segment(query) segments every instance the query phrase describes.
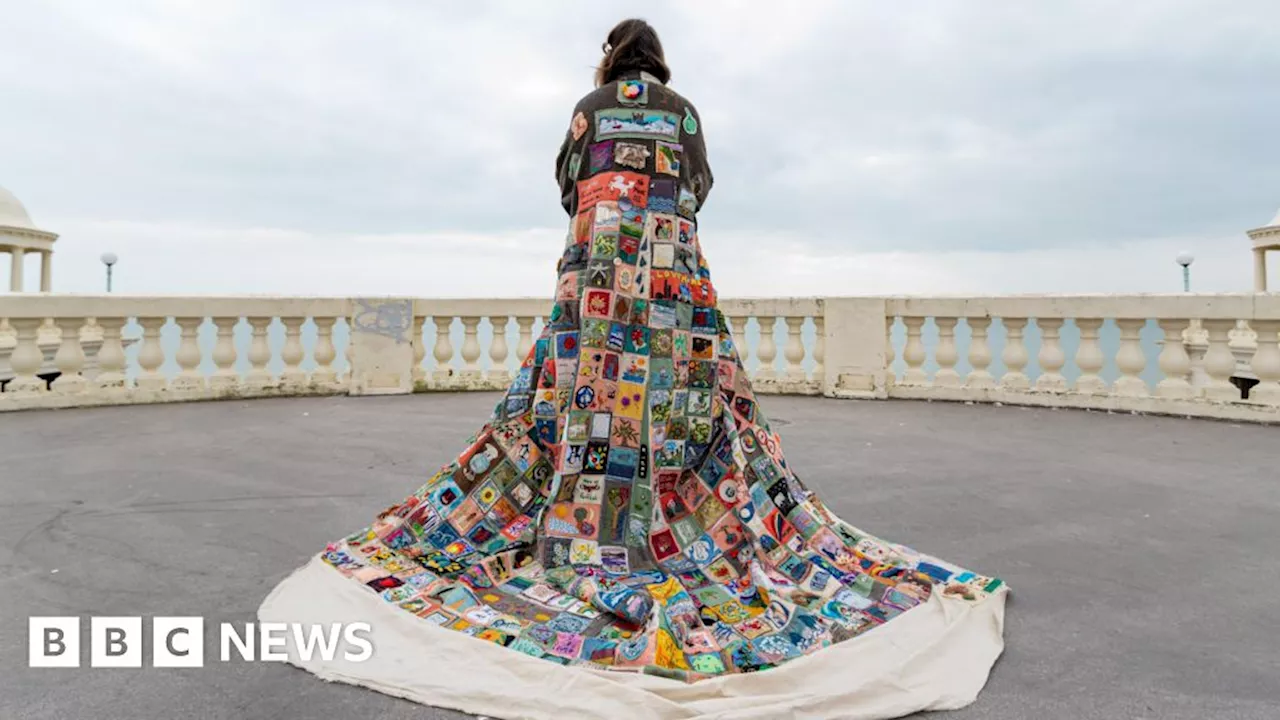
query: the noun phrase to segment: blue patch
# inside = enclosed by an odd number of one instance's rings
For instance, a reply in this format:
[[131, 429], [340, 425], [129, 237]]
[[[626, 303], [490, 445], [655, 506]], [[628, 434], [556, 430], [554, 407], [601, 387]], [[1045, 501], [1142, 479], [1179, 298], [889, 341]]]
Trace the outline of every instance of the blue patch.
[[569, 359], [578, 357], [579, 351], [579, 338], [577, 332], [565, 332], [556, 335], [556, 359]]
[[937, 581], [944, 582], [951, 578], [953, 573], [939, 566], [930, 563], [920, 562], [916, 569]]

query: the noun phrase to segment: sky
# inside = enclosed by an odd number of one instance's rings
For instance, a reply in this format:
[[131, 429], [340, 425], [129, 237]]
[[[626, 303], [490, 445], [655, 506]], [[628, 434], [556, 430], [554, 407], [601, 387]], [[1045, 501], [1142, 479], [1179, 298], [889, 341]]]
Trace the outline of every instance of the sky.
[[[1180, 292], [1179, 251], [1194, 252], [1193, 285], [1199, 291], [1249, 291], [1253, 274], [1246, 230], [1266, 224], [1280, 206], [1280, 9], [1275, 0], [1146, 0], [1045, 3], [918, 0], [908, 4], [864, 1], [480, 2], [200, 0], [0, 1], [6, 37], [0, 48], [0, 184], [22, 199], [38, 225], [58, 234], [53, 286], [59, 292], [100, 292], [103, 251], [117, 253], [116, 290], [124, 293], [459, 297], [550, 296], [567, 225], [553, 177], [554, 159], [577, 99], [588, 91], [607, 29], [623, 17], [642, 16], [660, 31], [673, 72], [672, 86], [697, 106], [717, 183], [700, 217], [700, 237], [721, 296]], [[34, 256], [25, 271], [30, 285], [40, 276]]]

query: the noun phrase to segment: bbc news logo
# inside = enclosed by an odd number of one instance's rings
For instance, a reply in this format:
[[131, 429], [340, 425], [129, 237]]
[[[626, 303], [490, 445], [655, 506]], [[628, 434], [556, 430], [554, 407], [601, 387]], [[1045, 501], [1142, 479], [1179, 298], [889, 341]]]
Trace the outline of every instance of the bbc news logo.
[[[220, 623], [219, 628], [219, 660], [227, 663], [236, 655], [244, 661], [288, 661], [290, 643], [300, 659], [308, 661], [317, 656], [326, 661], [333, 661], [340, 654], [347, 662], [364, 662], [372, 656], [373, 647], [369, 637], [371, 629], [367, 623], [332, 624], [264, 623], [245, 623], [241, 632], [231, 623]], [[89, 666], [105, 668], [141, 668], [143, 664], [143, 617], [91, 617], [89, 624]], [[154, 617], [151, 621], [151, 666], [162, 668], [204, 667], [205, 620], [200, 617]], [[29, 667], [79, 667], [81, 662], [81, 617], [29, 617]]]

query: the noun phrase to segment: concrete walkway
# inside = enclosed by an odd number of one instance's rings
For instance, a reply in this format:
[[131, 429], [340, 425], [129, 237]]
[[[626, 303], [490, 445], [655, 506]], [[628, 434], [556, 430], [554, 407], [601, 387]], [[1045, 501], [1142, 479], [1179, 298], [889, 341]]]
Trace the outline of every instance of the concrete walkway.
[[[1276, 719], [1280, 709], [1280, 429], [1172, 419], [906, 402], [866, 403], [767, 397], [764, 405], [782, 433], [790, 462], [839, 514], [870, 531], [1007, 580], [1014, 590], [1007, 621], [1007, 651], [976, 705], [938, 720]], [[465, 717], [342, 685], [329, 685], [286, 665], [217, 661], [216, 639], [208, 641], [204, 669], [28, 669], [26, 654], [27, 617], [34, 615], [199, 615], [210, 624], [252, 621], [256, 606], [275, 583], [330, 540], [364, 526], [380, 510], [406, 496], [455, 453], [497, 402], [494, 394], [466, 394], [373, 399], [338, 398], [247, 401], [0, 415], [0, 719], [323, 718], [331, 720]]]

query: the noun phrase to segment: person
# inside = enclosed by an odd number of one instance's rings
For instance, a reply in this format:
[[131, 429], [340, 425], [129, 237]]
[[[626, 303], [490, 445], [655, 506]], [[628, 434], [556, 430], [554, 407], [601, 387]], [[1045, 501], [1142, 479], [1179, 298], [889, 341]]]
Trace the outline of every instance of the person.
[[562, 205], [571, 219], [549, 320], [490, 418], [456, 458], [404, 501], [383, 511], [370, 527], [332, 544], [315, 561], [277, 588], [259, 614], [264, 619], [376, 618], [376, 653], [368, 666], [335, 668], [293, 656], [290, 660], [319, 674], [426, 702], [499, 717], [693, 717], [717, 711], [724, 717], [888, 717], [966, 704], [976, 696], [1002, 647], [1003, 583], [878, 538], [841, 520], [798, 479], [754, 392], [721, 310], [699, 239], [698, 216], [713, 186], [702, 119], [694, 104], [673, 90], [660, 39], [648, 23], [634, 18], [618, 24], [607, 37], [593, 90], [574, 107], [555, 165]]

